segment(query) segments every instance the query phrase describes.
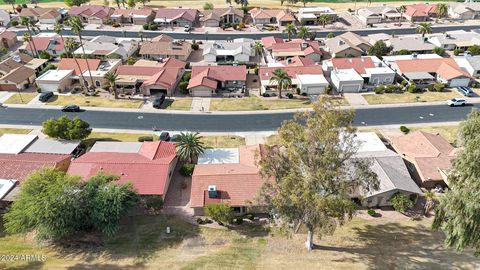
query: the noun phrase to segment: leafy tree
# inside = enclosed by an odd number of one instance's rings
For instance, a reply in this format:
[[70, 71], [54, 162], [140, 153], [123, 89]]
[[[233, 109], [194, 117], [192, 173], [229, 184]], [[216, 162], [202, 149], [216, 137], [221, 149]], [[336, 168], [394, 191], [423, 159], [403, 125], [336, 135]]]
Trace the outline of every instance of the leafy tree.
[[4, 0], [2, 1], [6, 4], [11, 4], [12, 6], [13, 12], [15, 13], [16, 11], [15, 6], [16, 0]]
[[188, 90], [187, 89], [189, 82], [187, 81], [183, 81], [178, 84], [178, 88], [179, 88], [181, 93], [184, 94], [188, 94]]
[[410, 55], [411, 53], [410, 51], [406, 49], [403, 49], [399, 51], [398, 50], [397, 55]]
[[220, 222], [224, 224], [231, 223], [233, 219], [234, 215], [233, 209], [229, 205], [222, 203], [218, 203], [220, 204], [209, 204], [204, 207], [204, 209], [205, 215], [211, 218], [215, 221]]
[[284, 122], [278, 131], [280, 144], [276, 147], [266, 147], [266, 158], [260, 161], [261, 175], [273, 180], [265, 183], [261, 190], [260, 203], [268, 208], [272, 214], [280, 219], [288, 230], [293, 225], [301, 224], [307, 228], [308, 234], [306, 246], [310, 251], [313, 247], [313, 234], [332, 233], [337, 225], [341, 225], [354, 214], [356, 207], [350, 196], [351, 188], [358, 188], [367, 191], [378, 188], [378, 181], [375, 173], [371, 171], [367, 160], [353, 159], [358, 147], [355, 133], [356, 129], [352, 125], [354, 117], [353, 111], [338, 109], [329, 98], [323, 97], [313, 105], [313, 112], [305, 112], [297, 113], [293, 119]]
[[127, 6], [130, 8], [134, 8], [136, 4], [135, 0], [128, 0], [127, 2]]
[[309, 28], [305, 26], [301, 26], [298, 30], [297, 37], [301, 39], [305, 40], [309, 39], [312, 35]]
[[242, 8], [247, 7], [249, 3], [248, 0], [235, 0], [235, 2], [237, 5], [241, 5]]
[[424, 23], [419, 23], [419, 24], [416, 29], [416, 32], [423, 35], [421, 36], [424, 37], [425, 37], [426, 34], [431, 34], [432, 32], [432, 24], [430, 23], [422, 22]]
[[385, 42], [381, 40], [375, 42], [375, 44], [368, 49], [368, 55], [375, 56], [379, 57], [380, 58], [389, 54], [393, 49], [393, 47], [391, 46], [387, 46]]
[[88, 137], [92, 130], [87, 122], [84, 121], [77, 117], [71, 119], [66, 116], [62, 116], [57, 119], [52, 118], [42, 123], [43, 133], [52, 138], [62, 139], [67, 140], [82, 140]]
[[433, 85], [433, 89], [437, 92], [442, 92], [444, 90], [445, 86], [443, 83], [436, 83]]
[[452, 169], [448, 175], [448, 181], [450, 190], [447, 190], [443, 196], [439, 198], [439, 203], [435, 210], [435, 217], [433, 225], [434, 229], [443, 231], [446, 236], [445, 242], [447, 246], [452, 247], [459, 251], [468, 248], [474, 248], [476, 257], [480, 255], [480, 235], [479, 231], [480, 225], [480, 164], [477, 159], [480, 155], [480, 136], [478, 136], [478, 130], [480, 130], [480, 111], [474, 108], [460, 127], [459, 136], [463, 149], [454, 161]]
[[211, 10], [215, 7], [214, 6], [212, 3], [208, 3], [208, 2], [204, 4], [203, 7], [204, 10]]
[[405, 213], [408, 209], [412, 208], [414, 204], [409, 198], [402, 193], [398, 192], [397, 191], [389, 200], [389, 201], [394, 209], [399, 212], [401, 213]]
[[263, 48], [264, 48], [263, 44], [259, 41], [255, 41], [252, 45], [252, 46], [256, 53], [257, 54], [260, 56], [263, 56]]
[[105, 78], [109, 85], [111, 91], [114, 95], [114, 98], [117, 99], [118, 97], [118, 93], [116, 87], [116, 82], [118, 78], [118, 74], [117, 74], [114, 72], [113, 72], [110, 71], [105, 74]]
[[445, 53], [445, 49], [440, 47], [435, 47], [433, 50], [434, 53], [440, 56], [443, 56]]
[[328, 33], [326, 37], [329, 39], [334, 38], [334, 34], [330, 32], [331, 33]]
[[289, 41], [291, 41], [291, 37], [297, 33], [297, 31], [296, 26], [292, 23], [291, 23], [287, 25], [284, 31], [285, 34], [286, 32]]
[[77, 232], [84, 232], [98, 230], [109, 236], [113, 235], [117, 230], [119, 220], [136, 201], [137, 197], [130, 184], [118, 185], [110, 183], [118, 178], [113, 176], [99, 175], [92, 177], [84, 184], [79, 177], [70, 176], [63, 172], [50, 168], [43, 168], [29, 176], [22, 184], [18, 198], [4, 217], [6, 230], [9, 234], [26, 233], [35, 230], [39, 239], [58, 239]]
[[187, 161], [191, 163], [201, 154], [204, 152], [205, 148], [204, 144], [202, 141], [203, 136], [200, 136], [198, 132], [194, 133], [188, 132], [190, 133], [182, 133], [178, 137], [176, 144], [177, 152], [178, 156], [183, 160]]
[[480, 55], [480, 46], [478, 45], [473, 45], [469, 47], [467, 51], [471, 52], [470, 53], [470, 54], [475, 55]]
[[39, 58], [41, 59], [45, 59], [50, 60], [52, 57], [48, 52], [44, 51], [40, 51], [39, 54]]
[[322, 25], [324, 29], [326, 25], [327, 24], [332, 21], [332, 16], [329, 14], [323, 14], [319, 16], [318, 21], [321, 25], [322, 23]]
[[[84, 59], [88, 55], [86, 55], [83, 44], [82, 32], [84, 28], [83, 24], [81, 20], [78, 16], [74, 16], [69, 18], [69, 24], [71, 28], [71, 32], [78, 35], [80, 46], [82, 50], [83, 56]], [[87, 70], [89, 74], [90, 82], [92, 82], [88, 85], [93, 86], [93, 81], [94, 81], [92, 76], [91, 71], [88, 60], [85, 60], [87, 66]]]
[[90, 1], [87, 0], [66, 0], [64, 1], [66, 5], [70, 7], [75, 6], [81, 6], [81, 5], [86, 3]]
[[448, 14], [448, 5], [444, 3], [439, 3], [438, 5], [437, 3], [436, 11], [438, 18], [443, 18], [447, 16]]
[[400, 17], [399, 26], [400, 26], [402, 25], [403, 17], [403, 16], [406, 11], [406, 7], [405, 5], [401, 5], [398, 9], [398, 10], [400, 13]]
[[277, 69], [272, 72], [273, 76], [270, 79], [269, 83], [272, 84], [277, 84], [277, 89], [279, 93], [278, 97], [281, 98], [282, 96], [282, 90], [287, 88], [292, 85], [292, 81], [290, 77], [284, 69]]

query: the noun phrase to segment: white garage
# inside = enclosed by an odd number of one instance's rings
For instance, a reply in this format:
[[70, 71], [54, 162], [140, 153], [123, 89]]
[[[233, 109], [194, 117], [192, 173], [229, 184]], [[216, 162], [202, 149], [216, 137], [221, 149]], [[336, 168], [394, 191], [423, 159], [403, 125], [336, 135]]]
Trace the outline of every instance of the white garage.
[[317, 95], [325, 93], [325, 91], [329, 84], [325, 77], [323, 75], [319, 74], [299, 74], [298, 76], [297, 74], [298, 85], [301, 94], [313, 95]]
[[190, 95], [194, 97], [210, 97], [213, 95], [214, 91], [213, 89], [207, 87], [199, 86], [200, 87], [195, 87], [190, 89]]
[[64, 92], [67, 88], [71, 86], [72, 82], [71, 77], [73, 73], [73, 70], [49, 70], [36, 79], [36, 83], [41, 92]]
[[448, 86], [451, 87], [467, 87], [470, 83], [470, 78], [460, 77], [462, 78], [458, 78], [452, 79], [448, 82]]
[[354, 69], [344, 69], [340, 70], [336, 70], [332, 71], [331, 75], [331, 79], [333, 84], [335, 88], [338, 92], [344, 92], [348, 93], [359, 92], [362, 90], [364, 81], [363, 77], [357, 73]]

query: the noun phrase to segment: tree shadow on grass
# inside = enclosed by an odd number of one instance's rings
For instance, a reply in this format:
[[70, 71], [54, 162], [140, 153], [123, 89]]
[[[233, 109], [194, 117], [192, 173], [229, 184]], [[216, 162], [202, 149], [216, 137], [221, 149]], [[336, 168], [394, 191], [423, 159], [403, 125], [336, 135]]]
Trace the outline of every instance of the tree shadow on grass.
[[[5, 264], [0, 264], [0, 269], [19, 270], [31, 270], [44, 269], [44, 262], [40, 261], [31, 261], [24, 265], [17, 266], [11, 267], [8, 266], [8, 262], [4, 263]], [[47, 259], [48, 261], [48, 258]]]
[[336, 262], [366, 263], [370, 269], [430, 269], [473, 268], [480, 263], [473, 255], [472, 251], [466, 251], [458, 253], [451, 249], [447, 248], [443, 245], [444, 236], [442, 232], [434, 232], [430, 228], [420, 224], [416, 226], [407, 226], [396, 223], [386, 223], [388, 224], [367, 225], [363, 227], [358, 227], [351, 229], [356, 236], [356, 242], [363, 243], [364, 246], [358, 247], [345, 247], [317, 246], [316, 249], [352, 254], [357, 256], [343, 257]]
[[269, 235], [270, 231], [270, 227], [266, 225], [261, 224], [247, 223], [242, 223], [244, 224], [231, 226], [230, 229], [231, 229], [235, 231], [241, 235], [243, 235], [249, 238], [264, 237]]

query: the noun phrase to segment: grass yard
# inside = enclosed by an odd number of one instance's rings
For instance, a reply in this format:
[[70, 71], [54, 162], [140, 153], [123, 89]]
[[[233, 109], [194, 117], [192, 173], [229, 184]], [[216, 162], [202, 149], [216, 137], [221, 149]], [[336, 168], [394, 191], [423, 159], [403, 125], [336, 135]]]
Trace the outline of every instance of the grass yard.
[[427, 126], [419, 128], [415, 127], [410, 128], [411, 132], [419, 130], [431, 133], [437, 133], [441, 135], [443, 137], [450, 143], [454, 145], [456, 145], [457, 140], [458, 136], [459, 126], [457, 125], [453, 125], [455, 126]]
[[176, 99], [174, 100], [166, 99], [162, 105], [162, 108], [168, 110], [182, 110], [187, 111], [191, 109], [192, 98], [183, 98], [181, 99]]
[[[190, 224], [175, 217], [158, 215], [160, 216], [137, 216], [124, 219], [116, 237], [106, 241], [104, 245], [95, 247], [69, 242], [69, 247], [55, 247], [38, 243], [29, 235], [1, 236], [0, 249], [5, 254], [29, 254], [46, 255], [45, 262], [0, 262], [0, 268], [31, 269], [150, 269], [154, 268], [175, 269], [299, 269], [361, 269], [475, 269], [480, 261], [474, 257], [471, 251], [456, 252], [443, 246], [443, 234], [439, 232], [432, 232], [430, 228], [431, 220], [413, 221], [409, 219], [394, 221], [385, 218], [365, 219], [356, 217], [331, 235], [315, 241], [319, 248], [309, 252], [304, 249], [305, 234], [298, 234], [288, 238], [275, 229], [270, 230], [259, 226], [243, 225], [233, 230], [213, 229]], [[171, 228], [171, 234], [165, 234], [166, 226]]]
[[449, 99], [462, 96], [456, 91], [440, 92], [428, 92], [430, 91], [422, 93], [409, 93], [407, 92], [399, 94], [392, 93], [378, 94], [368, 94], [362, 95], [369, 104], [391, 104], [404, 103], [425, 102], [442, 101], [446, 101]]
[[311, 104], [309, 100], [303, 99], [294, 99], [290, 100], [286, 99], [278, 99], [277, 97], [273, 97], [266, 99], [259, 98], [254, 96], [249, 97], [239, 98], [226, 98], [212, 99], [210, 106], [210, 111], [239, 111], [262, 110], [268, 110], [289, 109], [306, 108], [310, 108]]
[[33, 100], [38, 94], [39, 93], [23, 93], [19, 94], [15, 94], [13, 95], [5, 101], [3, 102], [6, 104], [26, 104]]
[[46, 103], [49, 105], [54, 105], [63, 106], [73, 104], [80, 106], [93, 107], [99, 107], [122, 108], [140, 108], [144, 101], [139, 100], [111, 99], [99, 97], [89, 97], [77, 95], [72, 95], [68, 96], [56, 96]]
[[7, 133], [14, 134], [27, 134], [31, 132], [32, 130], [33, 129], [28, 129], [10, 128], [0, 128], [0, 136], [2, 136], [4, 134], [9, 134]]
[[205, 147], [210, 148], [236, 148], [242, 145], [245, 145], [245, 138], [238, 136], [203, 136], [202, 141], [203, 142]]
[[134, 142], [138, 142], [138, 138], [144, 136], [154, 136], [153, 133], [148, 134], [128, 133], [120, 133], [98, 132], [92, 132], [89, 136], [88, 138], [83, 141], [87, 148], [91, 147], [97, 141], [113, 141]]

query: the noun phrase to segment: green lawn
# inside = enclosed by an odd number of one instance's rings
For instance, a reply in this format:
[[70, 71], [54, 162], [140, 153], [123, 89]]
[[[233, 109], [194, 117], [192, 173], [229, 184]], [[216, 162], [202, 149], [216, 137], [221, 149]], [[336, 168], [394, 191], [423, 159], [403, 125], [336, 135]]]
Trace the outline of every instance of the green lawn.
[[[244, 224], [233, 230], [207, 228], [188, 223], [176, 217], [159, 215], [157, 216], [137, 216], [125, 218], [116, 237], [107, 241], [101, 246], [93, 246], [78, 242], [74, 239], [67, 240], [69, 247], [55, 246], [36, 242], [31, 235], [26, 236], [16, 235], [2, 236], [0, 247], [3, 254], [33, 254], [46, 255], [46, 262], [28, 262], [24, 261], [0, 262], [0, 268], [31, 269], [219, 269], [374, 269], [473, 269], [480, 263], [469, 250], [458, 253], [443, 246], [443, 234], [430, 229], [431, 220], [413, 221], [407, 218], [397, 222], [389, 218], [379, 218], [367, 220], [356, 217], [338, 229], [334, 234], [315, 241], [319, 248], [309, 252], [304, 249], [305, 234], [301, 233], [287, 237], [278, 230]], [[166, 226], [171, 228], [170, 234], [166, 234]], [[82, 240], [93, 239], [88, 236], [82, 236]]]
[[31, 132], [32, 130], [33, 129], [29, 129], [11, 128], [0, 128], [0, 136], [4, 134], [10, 133], [11, 134], [27, 134]]
[[111, 99], [100, 97], [91, 97], [93, 96], [88, 97], [79, 95], [72, 95], [68, 96], [55, 96], [52, 100], [48, 101], [47, 105], [58, 105], [63, 106], [73, 104], [80, 106], [100, 107], [121, 108], [138, 108], [144, 103], [141, 100]]
[[294, 99], [290, 100], [286, 99], [280, 99], [273, 97], [266, 99], [250, 96], [252, 97], [236, 98], [226, 98], [212, 99], [210, 106], [210, 111], [238, 111], [261, 110], [291, 109], [302, 108], [307, 108], [311, 107], [311, 102], [307, 99]]
[[163, 105], [162, 104], [163, 109], [172, 110], [183, 110], [187, 111], [190, 110], [191, 106], [192, 100], [191, 98], [182, 98], [180, 99], [170, 100], [166, 99]]
[[28, 103], [35, 98], [38, 94], [39, 93], [22, 93], [18, 94], [14, 94], [3, 103], [7, 104], [26, 104]]
[[405, 103], [422, 102], [445, 101], [449, 99], [462, 96], [458, 92], [454, 91], [447, 91], [443, 92], [435, 92], [413, 93], [409, 93], [407, 92], [399, 94], [392, 93], [378, 94], [367, 94], [363, 95], [363, 96], [369, 104], [386, 104]]
[[238, 136], [203, 136], [202, 141], [207, 148], [236, 148], [242, 145], [245, 145], [245, 138]]

